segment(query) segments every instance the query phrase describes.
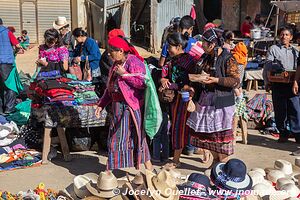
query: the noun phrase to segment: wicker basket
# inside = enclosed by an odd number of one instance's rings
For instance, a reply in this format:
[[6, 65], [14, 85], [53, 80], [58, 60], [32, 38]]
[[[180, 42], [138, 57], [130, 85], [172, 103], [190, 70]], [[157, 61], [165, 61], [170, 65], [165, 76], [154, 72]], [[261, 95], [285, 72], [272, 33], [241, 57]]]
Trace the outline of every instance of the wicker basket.
[[296, 71], [286, 71], [278, 73], [279, 72], [269, 71], [268, 74], [268, 78], [269, 82], [280, 83], [290, 83], [294, 81], [295, 79]]

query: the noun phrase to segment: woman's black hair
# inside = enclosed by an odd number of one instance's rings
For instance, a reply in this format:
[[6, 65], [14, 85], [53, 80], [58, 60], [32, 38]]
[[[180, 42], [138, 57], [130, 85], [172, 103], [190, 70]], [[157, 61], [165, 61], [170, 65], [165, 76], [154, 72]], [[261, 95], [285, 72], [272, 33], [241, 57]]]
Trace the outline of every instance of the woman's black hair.
[[245, 19], [247, 20], [251, 20], [251, 17], [250, 16], [246, 16]]
[[282, 27], [281, 29], [280, 27], [278, 34], [279, 32], [279, 36], [283, 31], [289, 31], [292, 36], [294, 35], [294, 33], [293, 29], [292, 29], [289, 27]]
[[60, 34], [56, 29], [52, 28], [47, 30], [46, 30], [44, 34], [45, 43], [52, 43], [57, 39], [56, 43], [55, 44], [55, 45], [60, 47], [61, 46], [63, 45]]
[[226, 30], [225, 30], [223, 34], [223, 39], [224, 37], [225, 41], [230, 40], [232, 40], [234, 36], [234, 33], [232, 31]]
[[87, 32], [86, 32], [81, 28], [75, 28], [72, 33], [73, 36], [77, 38], [77, 37], [84, 36], [88, 36]]
[[22, 30], [23, 31], [20, 33], [25, 34], [27, 35], [28, 34], [27, 30]]
[[180, 21], [179, 26], [181, 29], [188, 29], [194, 26], [195, 26], [195, 22], [191, 16], [187, 15], [185, 16], [183, 16]]
[[189, 38], [189, 35], [184, 35], [178, 32], [176, 32], [171, 34], [170, 34], [167, 39], [168, 44], [172, 46], [177, 46], [181, 45], [184, 50], [187, 46]]

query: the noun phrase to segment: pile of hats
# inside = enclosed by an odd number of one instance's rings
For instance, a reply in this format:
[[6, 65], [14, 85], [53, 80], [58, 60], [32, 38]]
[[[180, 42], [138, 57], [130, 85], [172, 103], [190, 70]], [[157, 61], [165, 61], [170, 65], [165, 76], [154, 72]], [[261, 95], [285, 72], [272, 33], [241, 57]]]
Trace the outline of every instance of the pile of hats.
[[230, 199], [243, 197], [250, 193], [245, 192], [251, 190], [252, 186], [252, 179], [247, 173], [246, 165], [240, 160], [236, 159], [232, 159], [225, 163], [220, 163], [214, 166], [209, 177], [200, 173], [191, 173], [188, 178], [181, 175], [181, 173], [173, 169], [163, 169], [157, 174], [146, 169], [145, 174], [139, 173], [134, 177], [130, 177], [127, 175], [126, 179], [119, 180], [110, 172], [101, 172], [99, 176], [89, 173], [84, 175], [80, 175], [74, 178], [74, 191], [77, 197], [84, 199], [96, 198], [101, 199], [126, 200], [130, 199], [143, 200], [164, 200], [193, 199], [205, 200], [222, 199]]
[[294, 165], [289, 162], [285, 160], [276, 160], [273, 168], [266, 168], [265, 170], [260, 168], [255, 168], [250, 170], [249, 175], [253, 181], [253, 185], [252, 190], [262, 198], [272, 200], [294, 199], [298, 199], [300, 196], [299, 182], [300, 174], [300, 158], [296, 158]]

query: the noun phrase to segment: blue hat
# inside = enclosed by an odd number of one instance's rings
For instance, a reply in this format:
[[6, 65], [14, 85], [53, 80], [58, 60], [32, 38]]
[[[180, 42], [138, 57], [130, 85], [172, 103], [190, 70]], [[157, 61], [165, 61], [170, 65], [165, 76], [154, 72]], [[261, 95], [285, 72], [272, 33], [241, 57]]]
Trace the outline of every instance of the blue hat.
[[211, 177], [212, 182], [219, 188], [225, 190], [229, 190], [233, 192], [243, 191], [250, 190], [252, 187], [253, 182], [252, 181], [251, 177], [247, 175], [247, 170], [246, 166], [244, 162], [238, 159], [230, 159], [226, 164], [222, 163], [218, 163], [212, 168]]
[[177, 186], [179, 190], [181, 195], [180, 198], [183, 199], [192, 199], [196, 198], [200, 200], [207, 200], [214, 199], [218, 199], [217, 197], [212, 195], [209, 193], [210, 187], [210, 181], [208, 177], [202, 174], [196, 173], [192, 173], [189, 177], [187, 182]]

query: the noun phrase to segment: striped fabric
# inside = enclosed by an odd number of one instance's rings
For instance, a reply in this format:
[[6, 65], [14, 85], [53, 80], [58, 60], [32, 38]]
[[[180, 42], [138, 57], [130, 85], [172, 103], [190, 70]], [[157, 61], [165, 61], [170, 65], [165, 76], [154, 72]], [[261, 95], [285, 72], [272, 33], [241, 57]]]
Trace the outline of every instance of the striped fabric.
[[172, 145], [173, 149], [180, 149], [184, 148], [187, 144], [189, 136], [190, 129], [186, 124], [188, 118], [190, 114], [187, 110], [187, 108], [188, 102], [183, 102], [181, 96], [182, 95], [177, 95], [177, 98], [175, 102], [172, 106], [172, 125], [171, 129], [172, 137]]
[[109, 132], [108, 141], [108, 157], [107, 168], [108, 170], [124, 168], [135, 167], [139, 170], [140, 164], [150, 160], [150, 154], [148, 146], [146, 141], [146, 137], [142, 130], [142, 126], [141, 111], [137, 110], [133, 111], [126, 103], [122, 102], [113, 102], [112, 105], [113, 118], [112, 118]]
[[206, 134], [204, 133], [193, 133], [191, 137], [191, 143], [193, 146], [205, 149], [219, 153], [227, 155], [232, 155], [234, 152], [233, 142], [234, 138], [232, 130], [226, 130], [228, 131], [223, 131], [219, 132]]

